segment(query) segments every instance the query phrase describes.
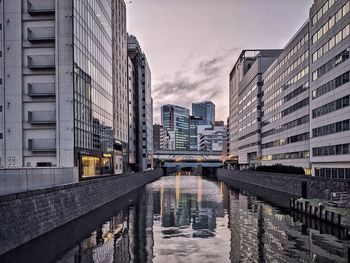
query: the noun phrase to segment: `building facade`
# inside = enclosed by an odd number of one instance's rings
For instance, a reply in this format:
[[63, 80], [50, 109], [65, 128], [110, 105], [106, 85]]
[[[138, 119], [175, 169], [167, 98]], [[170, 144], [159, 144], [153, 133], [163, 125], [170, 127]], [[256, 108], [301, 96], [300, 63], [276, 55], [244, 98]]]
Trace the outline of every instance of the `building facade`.
[[224, 126], [214, 126], [213, 128], [209, 128], [202, 131], [200, 135], [199, 147], [201, 151], [217, 152], [222, 153], [224, 146], [225, 143], [226, 145], [226, 127]]
[[[350, 48], [349, 44], [350, 24], [350, 4], [348, 0], [315, 0], [310, 10], [310, 15], [309, 19], [292, 38], [285, 47], [283, 51], [265, 72], [262, 77], [262, 88], [259, 96], [261, 103], [258, 109], [261, 126], [255, 133], [241, 133], [249, 124], [245, 121], [250, 113], [240, 116], [248, 106], [249, 102], [243, 102], [249, 97], [239, 91], [244, 85], [245, 75], [249, 75], [250, 68], [247, 72], [247, 58], [241, 55], [230, 75], [230, 155], [238, 153], [240, 165], [245, 163], [240, 154], [243, 146], [240, 142], [256, 136], [261, 136], [255, 141], [261, 148], [261, 156], [256, 158], [264, 165], [282, 164], [303, 167], [306, 173], [316, 176], [336, 178], [350, 178], [350, 129], [349, 125], [350, 101], [349, 85], [350, 79]], [[239, 136], [236, 135], [237, 128]]]
[[190, 135], [190, 150], [199, 150], [199, 141], [198, 126], [200, 125], [200, 121], [202, 121], [202, 117], [200, 116], [191, 116], [189, 117]]
[[213, 102], [209, 101], [202, 101], [204, 102], [192, 103], [192, 115], [195, 116], [202, 117], [202, 120], [197, 121], [199, 122], [198, 125], [210, 125], [214, 126], [215, 124], [215, 105]]
[[153, 101], [151, 91], [151, 73], [146, 56], [142, 51], [139, 42], [135, 36], [129, 35], [128, 38], [128, 55], [133, 66], [133, 76], [134, 102], [133, 100], [135, 118], [133, 119], [133, 123], [129, 123], [129, 126], [136, 127], [136, 133], [135, 131], [136, 138], [137, 160], [134, 170], [138, 171], [142, 171], [153, 167]]
[[190, 147], [190, 132], [189, 119], [190, 113], [189, 109], [184, 108], [179, 106], [173, 105], [168, 104], [161, 107], [161, 116], [162, 124], [164, 128], [168, 133], [174, 130], [175, 134], [175, 150], [188, 150]]
[[[121, 23], [125, 18], [114, 12], [115, 1], [100, 1], [88, 2], [59, 0], [41, 1], [37, 0], [27, 1], [1, 1], [2, 19], [2, 37], [0, 45], [2, 50], [1, 73], [1, 81], [3, 88], [0, 95], [1, 104], [9, 105], [1, 114], [1, 132], [3, 137], [1, 145], [1, 167], [6, 168], [41, 167], [63, 168], [71, 172], [73, 180], [94, 175], [114, 173], [113, 157], [114, 153], [115, 132], [114, 121], [115, 110], [114, 106], [113, 57], [114, 46], [113, 46], [115, 23]], [[124, 133], [123, 138], [128, 138]]]
[[262, 75], [265, 71], [281, 52], [281, 50], [248, 50], [241, 53], [241, 58], [248, 62], [246, 71], [242, 74], [242, 78], [238, 84], [238, 101], [236, 111], [238, 111], [238, 135], [237, 141], [238, 149], [237, 153], [241, 169], [254, 168], [260, 164], [261, 152], [261, 139], [260, 135], [261, 125], [261, 99], [262, 79]]
[[154, 124], [153, 127], [153, 145], [154, 151], [160, 150], [164, 149], [164, 146], [165, 134], [163, 126], [158, 124]]
[[129, 130], [128, 126], [129, 121], [128, 110], [129, 103], [128, 96], [128, 67], [127, 42], [126, 19], [126, 8], [124, 0], [112, 0], [112, 7], [113, 11], [112, 16], [112, 23], [113, 27], [112, 31], [113, 37], [113, 99], [114, 115], [113, 119], [114, 123], [114, 137], [118, 145], [121, 145], [122, 149], [114, 152], [114, 174], [120, 174], [127, 170], [129, 160], [128, 156], [129, 148]]
[[310, 11], [310, 121], [310, 144], [311, 162], [313, 174], [317, 176], [337, 178], [350, 178], [350, 130], [349, 126], [350, 112], [350, 80], [349, 76], [350, 72], [350, 39], [349, 35], [350, 27], [350, 5], [348, 0], [320, 0], [315, 2]]
[[262, 165], [272, 165], [278, 163], [285, 165], [290, 165], [303, 167], [306, 173], [310, 175], [309, 142], [309, 124], [309, 47], [308, 43], [309, 35], [309, 24], [307, 21], [285, 47], [282, 53], [266, 71], [263, 75], [264, 85], [262, 89], [261, 130]]

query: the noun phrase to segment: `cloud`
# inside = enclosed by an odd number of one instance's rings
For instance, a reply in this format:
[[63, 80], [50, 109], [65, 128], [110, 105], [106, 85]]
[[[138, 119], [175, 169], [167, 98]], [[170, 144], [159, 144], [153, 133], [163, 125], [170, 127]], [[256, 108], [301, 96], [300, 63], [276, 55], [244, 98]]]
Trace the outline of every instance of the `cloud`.
[[[155, 81], [153, 86], [154, 110], [154, 118], [157, 123], [160, 119], [160, 107], [165, 104], [173, 104], [190, 108], [192, 103], [207, 100], [211, 100], [217, 105], [218, 115], [226, 115], [227, 108], [228, 78], [229, 71], [232, 64], [233, 63], [232, 54], [239, 52], [238, 47], [226, 50], [222, 50], [218, 53], [214, 55], [206, 57], [197, 56], [193, 53], [185, 57], [182, 68], [176, 71], [170, 76], [163, 76]], [[226, 116], [218, 116], [218, 119], [226, 119]]]

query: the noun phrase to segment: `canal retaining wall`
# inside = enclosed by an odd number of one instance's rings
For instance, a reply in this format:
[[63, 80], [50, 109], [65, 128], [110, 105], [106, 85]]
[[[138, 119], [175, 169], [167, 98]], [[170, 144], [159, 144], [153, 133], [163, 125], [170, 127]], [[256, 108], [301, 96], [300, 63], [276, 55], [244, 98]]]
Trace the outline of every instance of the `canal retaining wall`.
[[106, 177], [78, 183], [14, 194], [4, 196], [0, 196], [0, 255], [46, 233], [106, 204], [121, 196], [161, 177], [163, 174], [163, 170], [155, 170], [146, 172], [124, 175]]
[[331, 192], [346, 192], [350, 193], [350, 179], [335, 179], [315, 177], [300, 175], [277, 174], [273, 173], [266, 173], [247, 171], [230, 170], [224, 169], [218, 169], [216, 174], [217, 178], [241, 189], [246, 190], [269, 201], [271, 201], [283, 207], [289, 207], [289, 198], [298, 198], [302, 197], [306, 198], [327, 199]]

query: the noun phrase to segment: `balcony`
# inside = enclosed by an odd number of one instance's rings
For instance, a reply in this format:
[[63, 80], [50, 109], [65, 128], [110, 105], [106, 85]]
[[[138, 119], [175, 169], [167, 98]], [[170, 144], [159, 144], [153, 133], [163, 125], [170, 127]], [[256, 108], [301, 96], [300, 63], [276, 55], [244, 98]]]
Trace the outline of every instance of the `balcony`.
[[28, 13], [33, 16], [38, 15], [53, 15], [55, 12], [55, 0], [29, 0], [27, 1]]
[[27, 57], [28, 61], [28, 68], [31, 69], [55, 69], [55, 56], [53, 55], [32, 55]]
[[28, 149], [33, 152], [55, 152], [56, 150], [56, 140], [54, 139], [29, 139], [28, 142]]
[[28, 41], [33, 42], [55, 42], [55, 27], [32, 27], [27, 29], [27, 35]]
[[31, 124], [55, 124], [56, 122], [56, 115], [55, 111], [29, 111], [28, 114], [28, 122]]
[[55, 97], [55, 83], [53, 82], [51, 83], [29, 83], [28, 86], [28, 95], [32, 97]]

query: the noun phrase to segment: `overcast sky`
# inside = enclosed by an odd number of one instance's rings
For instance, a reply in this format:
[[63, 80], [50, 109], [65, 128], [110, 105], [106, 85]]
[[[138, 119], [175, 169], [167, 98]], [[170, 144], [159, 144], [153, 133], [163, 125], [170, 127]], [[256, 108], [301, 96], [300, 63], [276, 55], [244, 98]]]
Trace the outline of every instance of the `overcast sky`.
[[128, 14], [128, 32], [137, 37], [150, 65], [152, 74], [152, 94], [154, 101], [154, 122], [160, 122], [160, 106], [169, 103], [191, 108], [191, 103], [206, 100], [212, 100], [216, 105], [216, 120], [226, 120], [228, 113], [229, 73], [242, 49], [255, 48], [282, 48], [308, 18], [308, 12], [314, 0], [134, 0], [127, 4]]

